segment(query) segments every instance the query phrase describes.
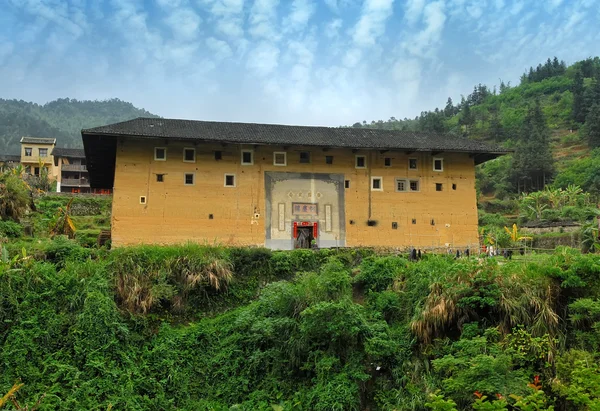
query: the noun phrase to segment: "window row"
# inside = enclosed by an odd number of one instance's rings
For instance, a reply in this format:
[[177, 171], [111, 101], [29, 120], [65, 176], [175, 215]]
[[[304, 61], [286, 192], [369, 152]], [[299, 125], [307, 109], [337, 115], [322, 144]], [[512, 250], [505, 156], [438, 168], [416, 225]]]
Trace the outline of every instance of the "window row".
[[[395, 178], [395, 192], [416, 192], [420, 191], [420, 179], [415, 179]], [[383, 191], [383, 177], [371, 177], [371, 191]], [[435, 187], [436, 191], [444, 191], [444, 183], [435, 183]], [[457, 188], [456, 184], [451, 184], [452, 190], [456, 190]], [[346, 180], [345, 188], [349, 188], [349, 182], [350, 181]]]
[[[48, 155], [48, 148], [40, 148], [38, 149], [39, 153], [39, 157], [47, 157]], [[25, 147], [24, 150], [24, 156], [29, 157], [33, 155], [33, 148], [29, 147]]]
[[[273, 153], [273, 165], [278, 166], [287, 166], [288, 162], [287, 156], [288, 152], [282, 151]], [[250, 149], [241, 150], [241, 165], [254, 165], [254, 151]], [[195, 148], [183, 148], [183, 162], [196, 162], [196, 152]], [[166, 161], [167, 157], [167, 147], [154, 147], [154, 159], [157, 161]], [[367, 156], [363, 155], [355, 155], [355, 168], [360, 169], [367, 168]], [[311, 163], [311, 153], [308, 151], [302, 151], [298, 153], [298, 163], [305, 164]], [[433, 171], [443, 171], [443, 158], [434, 158], [433, 163]], [[413, 170], [418, 170], [418, 162], [417, 158], [408, 158], [408, 169]], [[330, 155], [325, 155], [325, 164], [333, 164], [335, 158]], [[392, 167], [392, 158], [386, 157], [384, 160], [384, 167]], [[215, 160], [222, 160], [222, 153], [219, 151], [215, 151]]]
[[[233, 173], [224, 173], [224, 187], [236, 187], [236, 175]], [[183, 179], [184, 185], [195, 185], [196, 178], [194, 172], [183, 173]], [[161, 183], [165, 181], [165, 173], [156, 173], [156, 181]]]

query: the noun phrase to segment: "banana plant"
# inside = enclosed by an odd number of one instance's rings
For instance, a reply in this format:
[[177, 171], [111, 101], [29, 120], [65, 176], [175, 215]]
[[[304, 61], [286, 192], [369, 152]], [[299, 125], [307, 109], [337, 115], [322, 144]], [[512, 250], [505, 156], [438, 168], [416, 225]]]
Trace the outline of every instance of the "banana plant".
[[512, 229], [505, 226], [504, 229], [510, 236], [512, 242], [515, 243], [521, 241], [528, 240], [532, 240], [533, 238], [529, 236], [521, 236], [519, 233], [518, 228], [516, 224], [513, 224]]
[[75, 226], [71, 218], [71, 205], [74, 199], [71, 199], [65, 207], [59, 207], [55, 216], [56, 222], [51, 230], [51, 234], [54, 238], [55, 235], [66, 235], [70, 238], [74, 238], [76, 230]]

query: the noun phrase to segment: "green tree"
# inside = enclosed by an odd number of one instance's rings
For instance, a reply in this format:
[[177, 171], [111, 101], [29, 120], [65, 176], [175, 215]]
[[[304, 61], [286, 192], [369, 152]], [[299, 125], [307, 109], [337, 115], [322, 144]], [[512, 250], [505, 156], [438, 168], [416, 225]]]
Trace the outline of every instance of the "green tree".
[[544, 188], [546, 183], [552, 178], [554, 171], [554, 161], [551, 150], [549, 131], [539, 101], [536, 101], [535, 105], [529, 110], [524, 123], [521, 138], [517, 146], [513, 159], [513, 180], [515, 183], [518, 191], [539, 190]]
[[448, 99], [446, 105], [444, 109], [444, 115], [448, 118], [452, 117], [455, 113], [455, 108], [453, 104], [453, 101], [451, 97], [448, 97]]
[[470, 127], [475, 123], [475, 119], [473, 114], [469, 103], [463, 99], [461, 106], [460, 116], [459, 121], [459, 125], [464, 126], [465, 130], [465, 134], [469, 135]]
[[584, 92], [585, 92], [582, 72], [578, 69], [575, 73], [574, 83], [571, 90], [573, 94], [573, 108], [572, 112], [574, 121], [580, 123], [584, 123], [586, 118], [584, 99]]
[[591, 148], [595, 148], [600, 147], [600, 103], [595, 103], [590, 109], [586, 117], [585, 131], [588, 141], [588, 143]]

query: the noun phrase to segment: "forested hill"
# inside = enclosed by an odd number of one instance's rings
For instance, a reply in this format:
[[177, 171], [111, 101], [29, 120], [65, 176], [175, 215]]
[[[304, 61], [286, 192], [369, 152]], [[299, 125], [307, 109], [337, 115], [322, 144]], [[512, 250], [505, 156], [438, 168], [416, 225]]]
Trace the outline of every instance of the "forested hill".
[[428, 111], [413, 119], [395, 119], [357, 122], [352, 126], [374, 128], [447, 132], [493, 142], [515, 150], [515, 154], [485, 164], [479, 168], [478, 184], [483, 193], [503, 197], [519, 191], [531, 191], [543, 188], [548, 183], [563, 186], [576, 183], [589, 191], [600, 193], [600, 149], [591, 151], [600, 146], [600, 58], [596, 57], [577, 62], [569, 66], [555, 58], [530, 69], [522, 75], [518, 87], [504, 82], [492, 88], [480, 84], [475, 86], [472, 93], [463, 97], [460, 102], [454, 102], [449, 98], [444, 107]]
[[49, 137], [56, 137], [59, 145], [66, 147], [81, 147], [81, 129], [127, 120], [142, 116], [147, 117], [158, 117], [143, 109], [137, 108], [130, 103], [115, 99], [100, 101], [79, 101], [74, 99], [64, 98], [41, 105], [21, 100], [10, 100], [0, 99], [0, 153], [14, 154], [19, 152], [19, 141], [22, 136]]

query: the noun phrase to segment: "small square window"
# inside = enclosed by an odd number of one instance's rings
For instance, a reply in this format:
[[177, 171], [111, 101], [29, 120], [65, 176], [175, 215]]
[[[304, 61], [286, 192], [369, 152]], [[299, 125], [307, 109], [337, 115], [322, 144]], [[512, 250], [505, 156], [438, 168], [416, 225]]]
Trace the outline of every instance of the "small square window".
[[287, 156], [286, 152], [274, 152], [273, 155], [273, 164], [276, 166], [286, 166], [287, 164]]
[[396, 230], [397, 228], [398, 230], [398, 223], [396, 222], [392, 222], [392, 229]]
[[155, 147], [154, 150], [154, 159], [157, 161], [166, 161], [166, 148], [162, 147]]
[[452, 184], [452, 190], [456, 190], [457, 189], [457, 185], [456, 184]]
[[300, 152], [299, 155], [299, 162], [302, 163], [310, 163], [310, 152]]
[[374, 191], [383, 191], [382, 177], [372, 177], [371, 180], [371, 189]]
[[253, 151], [251, 150], [242, 150], [241, 155], [241, 164], [244, 165], [253, 165]]
[[224, 186], [227, 187], [236, 187], [235, 174], [225, 174], [224, 179]]
[[364, 156], [360, 155], [359, 157], [358, 154], [355, 158], [355, 168], [366, 168], [366, 156]]
[[183, 161], [186, 162], [194, 162], [196, 161], [195, 154], [195, 149], [193, 148], [184, 148], [183, 157]]
[[403, 179], [396, 179], [396, 191], [399, 192], [406, 192], [408, 188], [407, 181]]
[[436, 186], [436, 191], [443, 191], [443, 184], [441, 183], [437, 183], [435, 184]]
[[164, 182], [164, 174], [156, 174], [156, 181], [159, 182]]
[[48, 149], [46, 148], [39, 148], [39, 157], [47, 157], [48, 155]]
[[443, 171], [443, 159], [441, 158], [434, 158], [433, 165], [433, 170], [436, 171]]
[[216, 151], [215, 150], [214, 155], [215, 160], [222, 160], [222, 152], [220, 151]]
[[193, 173], [185, 173], [184, 176], [184, 184], [187, 185], [194, 185], [195, 178], [195, 174]]
[[346, 189], [350, 188], [350, 180], [345, 180], [344, 185]]
[[333, 156], [325, 156], [325, 160], [326, 164], [333, 164]]
[[409, 161], [409, 169], [414, 170], [416, 170], [418, 167], [417, 159], [415, 158], [410, 158]]
[[413, 225], [417, 223], [417, 220], [413, 218], [412, 221], [412, 223]]
[[415, 192], [419, 191], [419, 181], [417, 180], [410, 180], [409, 185], [410, 191]]
[[140, 196], [139, 201], [140, 204], [146, 204], [146, 196]]
[[24, 150], [25, 156], [32, 156], [32, 148], [26, 147]]
[[384, 166], [387, 167], [391, 167], [392, 165], [392, 159], [388, 157], [384, 158]]

